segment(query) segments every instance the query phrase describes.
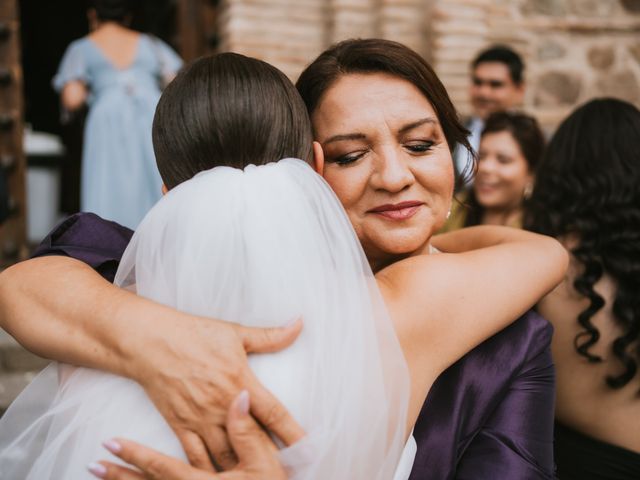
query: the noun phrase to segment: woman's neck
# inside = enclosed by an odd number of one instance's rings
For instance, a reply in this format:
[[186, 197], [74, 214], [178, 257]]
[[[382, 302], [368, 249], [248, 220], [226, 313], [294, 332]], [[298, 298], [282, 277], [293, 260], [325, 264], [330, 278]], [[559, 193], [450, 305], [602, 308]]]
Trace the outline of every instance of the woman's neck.
[[523, 212], [521, 206], [510, 209], [485, 209], [482, 215], [480, 224], [485, 225], [513, 226], [519, 224], [521, 225]]
[[371, 268], [374, 274], [393, 264], [406, 258], [418, 255], [429, 254], [433, 252], [433, 249], [431, 245], [431, 238], [427, 242], [418, 249], [412, 252], [395, 254], [384, 252], [370, 253], [372, 252], [365, 252]]

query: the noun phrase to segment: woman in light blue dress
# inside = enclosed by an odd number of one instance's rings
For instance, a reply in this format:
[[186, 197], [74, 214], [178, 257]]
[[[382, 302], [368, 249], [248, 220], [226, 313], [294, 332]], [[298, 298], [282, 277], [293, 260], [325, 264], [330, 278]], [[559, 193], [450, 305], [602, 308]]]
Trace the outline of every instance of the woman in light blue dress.
[[60, 92], [62, 104], [66, 111], [73, 111], [86, 104], [90, 107], [85, 128], [81, 183], [81, 210], [95, 213], [106, 219], [115, 221], [134, 229], [146, 213], [161, 196], [161, 180], [156, 167], [151, 138], [152, 119], [162, 86], [172, 78], [182, 65], [182, 61], [171, 48], [157, 38], [136, 32], [126, 27], [130, 14], [129, 2], [122, 0], [94, 0], [89, 16], [93, 28], [89, 35], [71, 43], [64, 56], [53, 82], [54, 88]]

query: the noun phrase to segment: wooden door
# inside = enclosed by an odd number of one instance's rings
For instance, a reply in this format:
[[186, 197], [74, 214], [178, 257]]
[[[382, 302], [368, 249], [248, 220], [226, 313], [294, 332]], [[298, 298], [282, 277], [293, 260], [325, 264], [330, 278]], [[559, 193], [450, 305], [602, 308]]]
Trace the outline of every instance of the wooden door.
[[17, 0], [1, 0], [0, 5], [0, 165], [8, 180], [11, 213], [9, 217], [0, 227], [0, 267], [25, 258], [28, 254], [26, 242], [26, 198], [25, 185], [26, 163], [22, 147], [23, 123], [22, 72], [20, 61], [20, 27]]
[[177, 28], [179, 47], [179, 52], [183, 59], [187, 62], [206, 54], [213, 53], [217, 51], [219, 47], [218, 26], [218, 18], [222, 3], [217, 0], [178, 0], [177, 19]]

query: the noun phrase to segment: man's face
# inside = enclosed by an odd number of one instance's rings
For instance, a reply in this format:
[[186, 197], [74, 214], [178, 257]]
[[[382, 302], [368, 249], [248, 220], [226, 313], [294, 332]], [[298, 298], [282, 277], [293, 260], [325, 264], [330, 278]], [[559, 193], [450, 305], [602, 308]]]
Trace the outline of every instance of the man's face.
[[505, 64], [498, 62], [484, 62], [477, 65], [473, 71], [470, 92], [471, 102], [476, 116], [485, 119], [492, 113], [498, 111], [508, 110], [521, 103], [524, 92], [524, 84], [517, 85], [513, 82], [508, 68]]

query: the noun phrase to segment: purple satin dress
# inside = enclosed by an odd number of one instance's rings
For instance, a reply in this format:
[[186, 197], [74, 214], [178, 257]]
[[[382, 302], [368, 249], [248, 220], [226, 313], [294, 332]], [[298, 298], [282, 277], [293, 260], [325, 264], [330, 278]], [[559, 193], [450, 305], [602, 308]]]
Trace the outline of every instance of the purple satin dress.
[[[414, 429], [418, 449], [410, 480], [426, 479], [441, 480], [453, 479], [505, 480], [554, 479], [553, 444], [553, 420], [555, 375], [550, 350], [552, 328], [549, 323], [534, 312], [528, 312], [510, 326], [477, 347], [444, 372], [431, 388]], [[63, 255], [78, 259], [90, 265], [106, 279], [113, 281], [119, 261], [132, 235], [131, 230], [88, 213], [82, 213], [70, 217], [57, 226], [38, 248], [33, 256]]]

